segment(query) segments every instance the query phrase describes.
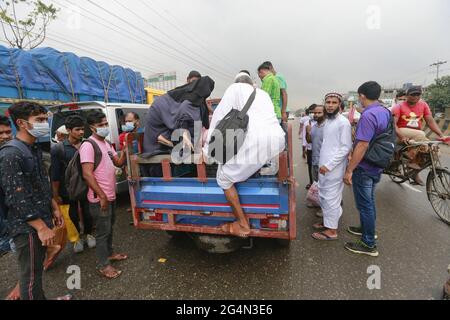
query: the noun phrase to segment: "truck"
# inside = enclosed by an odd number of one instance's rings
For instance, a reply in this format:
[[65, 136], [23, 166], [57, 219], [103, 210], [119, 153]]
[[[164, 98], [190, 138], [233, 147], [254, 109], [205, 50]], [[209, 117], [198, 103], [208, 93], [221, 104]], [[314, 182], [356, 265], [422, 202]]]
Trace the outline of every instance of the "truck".
[[[7, 109], [14, 103], [25, 101], [31, 101], [39, 103], [47, 108], [50, 112], [51, 134], [38, 140], [44, 152], [44, 162], [46, 166], [50, 167], [50, 151], [53, 138], [57, 129], [64, 124], [64, 120], [68, 115], [75, 114], [83, 115], [90, 110], [97, 109], [103, 111], [108, 118], [111, 128], [111, 142], [118, 147], [118, 136], [121, 132], [121, 112], [136, 111], [144, 120], [145, 112], [150, 106], [147, 101], [152, 100], [157, 96], [164, 94], [164, 92], [145, 87], [145, 82], [140, 73], [120, 66], [112, 65], [86, 57], [79, 57], [69, 52], [60, 52], [51, 48], [38, 48], [27, 51], [0, 46], [0, 114], [7, 114]], [[127, 191], [126, 179], [120, 180], [117, 188], [122, 191]], [[91, 134], [87, 127], [86, 138]]]
[[[160, 155], [149, 158], [142, 157], [142, 148], [143, 134], [127, 134], [128, 147], [126, 151], [128, 156], [127, 172], [134, 227], [143, 230], [156, 230], [165, 231], [175, 237], [189, 235], [199, 247], [211, 253], [228, 253], [243, 247], [251, 247], [255, 238], [268, 238], [273, 239], [283, 246], [288, 246], [297, 237], [296, 214], [296, 185], [293, 166], [293, 154], [292, 125], [283, 124], [287, 135], [286, 149], [279, 155], [277, 172], [268, 172], [263, 169], [250, 179], [237, 185], [242, 207], [250, 222], [252, 229], [248, 240], [232, 237], [222, 232], [221, 225], [235, 221], [231, 208], [226, 199], [223, 191], [218, 185], [216, 179], [217, 164], [204, 164], [201, 157], [195, 161], [196, 177], [172, 177], [171, 166], [176, 164], [170, 155]], [[163, 177], [146, 177], [141, 175], [142, 165], [162, 165]], [[137, 142], [139, 146], [137, 153], [132, 146]]]

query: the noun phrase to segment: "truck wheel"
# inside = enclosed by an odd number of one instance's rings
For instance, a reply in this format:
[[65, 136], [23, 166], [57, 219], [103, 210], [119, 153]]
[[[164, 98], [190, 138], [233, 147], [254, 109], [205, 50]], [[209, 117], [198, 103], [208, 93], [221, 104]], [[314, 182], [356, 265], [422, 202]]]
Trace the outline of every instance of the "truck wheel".
[[190, 236], [194, 241], [198, 248], [212, 254], [222, 254], [235, 252], [248, 244], [248, 240], [234, 237], [221, 236], [200, 234], [190, 234]]
[[285, 248], [290, 248], [292, 242], [291, 240], [283, 239], [276, 239], [276, 242], [280, 247]]
[[182, 239], [186, 238], [186, 233], [182, 232], [172, 231], [166, 231], [166, 232], [171, 238], [176, 239]]

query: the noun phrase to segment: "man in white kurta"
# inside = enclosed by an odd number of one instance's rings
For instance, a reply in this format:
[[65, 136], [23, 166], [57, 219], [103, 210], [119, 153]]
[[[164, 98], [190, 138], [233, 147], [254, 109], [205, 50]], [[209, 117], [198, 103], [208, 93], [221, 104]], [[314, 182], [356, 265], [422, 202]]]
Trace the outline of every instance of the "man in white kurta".
[[[248, 112], [249, 121], [247, 134], [242, 146], [235, 157], [230, 160], [225, 164], [219, 166], [217, 174], [217, 183], [224, 191], [226, 196], [232, 207], [234, 214], [238, 220], [236, 223], [224, 226], [224, 231], [237, 236], [246, 237], [250, 232], [250, 226], [240, 205], [237, 191], [234, 185], [237, 183], [246, 181], [263, 167], [280, 154], [285, 148], [285, 133], [280, 126], [273, 108], [273, 104], [268, 94], [260, 89], [256, 89], [256, 97], [251, 107]], [[208, 144], [218, 123], [234, 108], [241, 111], [254, 90], [251, 78], [245, 74], [240, 74], [236, 79], [236, 83], [230, 86], [225, 93], [213, 116], [207, 138], [207, 143], [204, 148], [204, 154], [207, 155], [209, 148], [214, 146]]]
[[321, 206], [323, 213], [323, 224], [316, 224], [314, 228], [322, 231], [317, 233], [313, 234], [313, 238], [320, 240], [337, 240], [337, 230], [339, 226], [339, 221], [343, 213], [342, 204], [341, 206], [344, 187], [344, 177], [348, 161], [348, 156], [352, 148], [351, 126], [349, 120], [339, 113], [339, 107], [342, 102], [342, 96], [338, 94], [330, 94], [326, 96], [326, 103], [327, 118], [324, 130], [324, 139], [321, 150], [319, 166], [320, 167], [319, 184], [319, 193]]

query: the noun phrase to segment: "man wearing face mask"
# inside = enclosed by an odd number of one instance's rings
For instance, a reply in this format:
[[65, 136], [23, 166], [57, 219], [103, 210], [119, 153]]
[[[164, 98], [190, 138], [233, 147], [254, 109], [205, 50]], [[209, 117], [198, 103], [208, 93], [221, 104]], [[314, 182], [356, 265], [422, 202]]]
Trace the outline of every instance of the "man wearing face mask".
[[[125, 119], [125, 123], [126, 124], [122, 125], [122, 132], [119, 137], [120, 145], [122, 150], [125, 148], [126, 144], [125, 138], [128, 133], [134, 133], [138, 132], [141, 133], [142, 131], [140, 127], [140, 119], [139, 115], [133, 112], [130, 112], [126, 114]], [[135, 149], [137, 149], [137, 145], [136, 144]], [[137, 150], [134, 151], [137, 152]]]
[[[129, 256], [122, 254], [114, 254], [112, 241], [113, 237], [113, 228], [115, 220], [116, 180], [115, 167], [123, 167], [126, 161], [126, 153], [122, 151], [120, 159], [111, 145], [106, 139], [110, 133], [108, 120], [103, 112], [99, 111], [93, 111], [87, 116], [87, 121], [93, 134], [89, 139], [91, 142], [84, 142], [80, 148], [80, 159], [82, 166], [83, 176], [89, 188], [88, 195], [88, 200], [90, 203], [90, 212], [96, 224], [96, 252], [100, 274], [109, 279], [114, 279], [120, 276], [122, 272], [111, 265], [112, 262], [126, 260]], [[101, 153], [101, 160], [95, 168], [96, 149], [93, 145], [97, 146]]]
[[[89, 248], [95, 248], [95, 239], [92, 235], [93, 228], [92, 225], [92, 218], [89, 212], [89, 203], [87, 201], [70, 201], [68, 192], [65, 186], [65, 172], [69, 163], [73, 158], [80, 147], [84, 137], [85, 129], [85, 122], [82, 117], [75, 115], [67, 118], [65, 122], [65, 126], [68, 132], [68, 137], [63, 141], [54, 146], [51, 151], [51, 176], [53, 195], [55, 201], [60, 205], [70, 205], [69, 213], [71, 220], [78, 231], [81, 231], [78, 211], [79, 205], [81, 208], [81, 213], [83, 218], [84, 230], [86, 237], [86, 242]], [[73, 249], [75, 253], [81, 253], [84, 249], [83, 240], [80, 239], [73, 243]], [[52, 255], [48, 259], [48, 268], [54, 259]], [[56, 250], [55, 254], [59, 254]]]
[[348, 156], [352, 148], [352, 143], [351, 126], [349, 120], [340, 113], [340, 107], [343, 101], [342, 95], [335, 93], [326, 94], [325, 101], [325, 107], [327, 119], [325, 125], [323, 134], [324, 138], [321, 149], [319, 164], [319, 193], [323, 217], [323, 223], [319, 223], [313, 226], [318, 232], [312, 235], [314, 239], [324, 241], [338, 240], [338, 233], [339, 221], [343, 213], [342, 204], [342, 199], [344, 187], [344, 182], [343, 180], [347, 165]]
[[[46, 109], [40, 105], [32, 102], [21, 102], [13, 105], [9, 108], [9, 113], [13, 122], [17, 129], [17, 137], [1, 148], [0, 155], [0, 173], [1, 181], [0, 185], [4, 199], [4, 203], [8, 209], [8, 223], [10, 235], [13, 239], [17, 252], [20, 280], [20, 299], [25, 300], [45, 300], [42, 281], [43, 267], [46, 251], [46, 247], [54, 244], [55, 236], [53, 220], [59, 227], [64, 224], [57, 203], [53, 200], [49, 180], [42, 159], [42, 152], [36, 143], [37, 139], [48, 135], [50, 131]], [[60, 299], [69, 299], [70, 295]]]

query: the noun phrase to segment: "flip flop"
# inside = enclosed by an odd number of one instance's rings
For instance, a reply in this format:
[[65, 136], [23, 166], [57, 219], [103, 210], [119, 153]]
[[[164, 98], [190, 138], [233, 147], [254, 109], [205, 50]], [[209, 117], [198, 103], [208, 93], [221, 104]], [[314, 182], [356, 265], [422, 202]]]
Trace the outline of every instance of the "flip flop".
[[114, 262], [118, 262], [127, 260], [128, 258], [128, 256], [124, 254], [114, 254], [113, 256], [109, 257], [109, 260]]
[[99, 274], [103, 277], [110, 280], [116, 279], [121, 276], [121, 275], [123, 271], [114, 269], [116, 271], [106, 272], [102, 269], [98, 269]]
[[320, 241], [335, 241], [339, 239], [338, 237], [331, 237], [327, 235], [327, 234], [323, 232], [319, 232], [312, 235], [313, 239]]

